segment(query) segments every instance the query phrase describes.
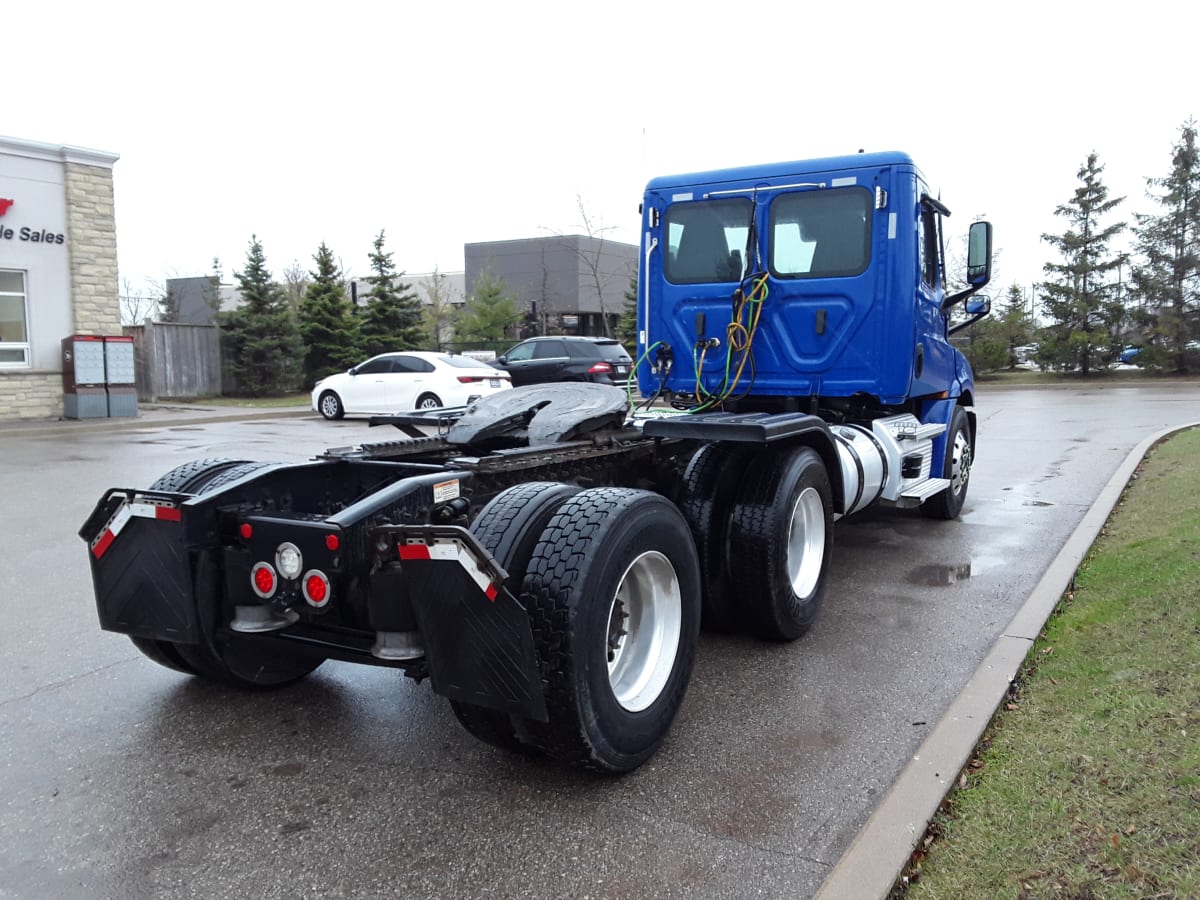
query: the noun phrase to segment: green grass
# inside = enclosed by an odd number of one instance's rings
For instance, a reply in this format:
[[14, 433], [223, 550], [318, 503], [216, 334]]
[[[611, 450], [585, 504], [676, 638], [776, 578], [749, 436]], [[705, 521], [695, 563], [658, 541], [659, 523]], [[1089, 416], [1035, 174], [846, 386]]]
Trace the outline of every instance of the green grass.
[[1200, 898], [1200, 430], [1173, 437], [1150, 454], [1078, 575], [1074, 593], [1065, 599], [1030, 652], [1014, 693], [993, 722], [977, 755], [938, 815], [910, 868], [907, 898]]
[[254, 398], [226, 396], [206, 397], [191, 399], [174, 399], [168, 402], [172, 404], [193, 404], [205, 406], [241, 408], [271, 408], [310, 405], [311, 399], [311, 392], [304, 392], [279, 396]]

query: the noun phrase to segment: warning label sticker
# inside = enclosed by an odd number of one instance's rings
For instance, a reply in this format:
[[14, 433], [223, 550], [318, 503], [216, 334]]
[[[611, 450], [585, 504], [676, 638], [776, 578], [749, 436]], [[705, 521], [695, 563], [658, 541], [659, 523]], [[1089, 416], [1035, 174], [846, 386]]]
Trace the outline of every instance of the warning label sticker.
[[433, 498], [435, 503], [443, 503], [460, 497], [460, 484], [458, 479], [455, 479], [433, 484]]

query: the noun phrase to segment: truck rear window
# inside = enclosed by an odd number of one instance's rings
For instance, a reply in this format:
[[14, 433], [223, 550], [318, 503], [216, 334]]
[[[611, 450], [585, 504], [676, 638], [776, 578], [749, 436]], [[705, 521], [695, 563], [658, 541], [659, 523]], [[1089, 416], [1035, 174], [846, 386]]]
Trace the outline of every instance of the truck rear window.
[[743, 260], [752, 210], [751, 200], [743, 198], [675, 203], [668, 207], [664, 220], [668, 246], [664, 264], [666, 278], [673, 283], [686, 284], [740, 281], [744, 267]]
[[872, 194], [860, 186], [781, 194], [772, 201], [770, 209], [770, 269], [778, 277], [803, 278], [850, 276], [859, 274], [866, 269], [870, 255]]

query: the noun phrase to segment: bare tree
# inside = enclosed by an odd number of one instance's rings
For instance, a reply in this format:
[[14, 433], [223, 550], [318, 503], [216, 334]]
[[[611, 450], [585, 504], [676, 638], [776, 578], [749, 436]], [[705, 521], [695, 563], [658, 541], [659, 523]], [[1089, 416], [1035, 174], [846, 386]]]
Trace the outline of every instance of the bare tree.
[[127, 278], [122, 280], [122, 290], [119, 298], [121, 319], [123, 325], [137, 325], [152, 317], [160, 311], [160, 300], [163, 295], [145, 291], [135, 292]]
[[309, 275], [305, 267], [296, 261], [289, 265], [283, 270], [284, 280], [284, 289], [289, 307], [294, 311], [299, 310], [310, 281]]
[[604, 299], [604, 288], [611, 279], [613, 274], [602, 271], [602, 260], [604, 249], [606, 232], [611, 231], [615, 226], [594, 225], [587, 212], [581, 196], [577, 195], [577, 205], [586, 236], [591, 239], [587, 248], [580, 247], [577, 251], [578, 257], [587, 270], [597, 294], [601, 320], [602, 336], [611, 337], [611, 329]]
[[430, 337], [430, 344], [440, 351], [454, 340], [454, 331], [459, 311], [455, 304], [461, 305], [464, 301], [460, 293], [450, 286], [446, 275], [436, 269], [423, 283], [425, 298], [427, 302], [422, 311], [423, 318]]

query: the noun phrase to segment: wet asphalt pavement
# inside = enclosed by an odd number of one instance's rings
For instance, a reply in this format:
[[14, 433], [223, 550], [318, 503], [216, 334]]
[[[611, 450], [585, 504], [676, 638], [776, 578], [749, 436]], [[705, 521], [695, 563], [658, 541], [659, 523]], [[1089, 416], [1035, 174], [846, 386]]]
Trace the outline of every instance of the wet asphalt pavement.
[[106, 487], [142, 487], [178, 463], [209, 455], [298, 461], [331, 446], [391, 438], [358, 422], [327, 423], [314, 417], [0, 434], [0, 488], [6, 506], [0, 663], [0, 898], [281, 897], [810, 897], [1013, 614], [1126, 453], [1148, 432], [1200, 418], [1200, 383], [1167, 386], [981, 390], [978, 458], [962, 520], [948, 523], [925, 520], [917, 512], [871, 511], [838, 523], [827, 603], [809, 635], [788, 646], [705, 634], [688, 697], [665, 746], [645, 767], [623, 778], [603, 778], [504, 753], [474, 741], [457, 723], [445, 701], [394, 671], [329, 662], [297, 687], [246, 695], [188, 679], [142, 658], [125, 637], [100, 632], [96, 623], [85, 547], [75, 532]]

